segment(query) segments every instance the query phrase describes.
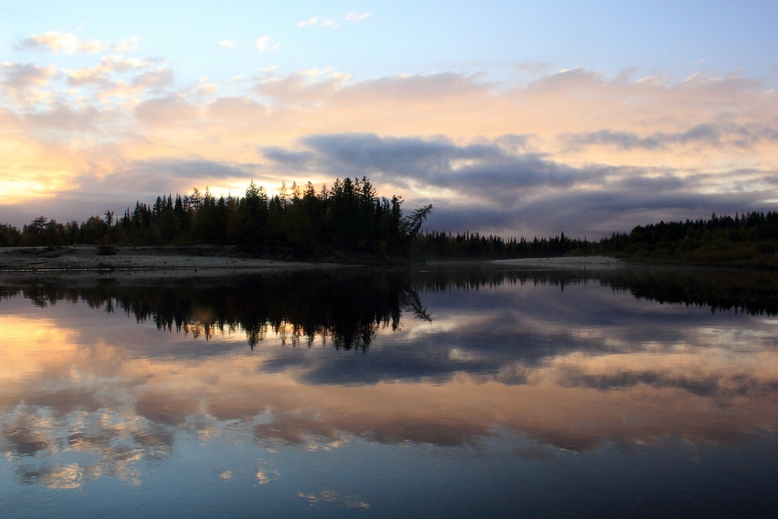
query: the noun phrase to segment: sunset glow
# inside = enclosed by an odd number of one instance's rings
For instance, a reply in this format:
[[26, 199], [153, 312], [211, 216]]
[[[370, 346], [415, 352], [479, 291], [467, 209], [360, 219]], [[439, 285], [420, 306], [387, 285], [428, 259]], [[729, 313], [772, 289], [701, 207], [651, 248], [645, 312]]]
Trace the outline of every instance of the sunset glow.
[[0, 10], [5, 29], [0, 45], [0, 221], [21, 226], [42, 213], [59, 221], [81, 220], [164, 194], [210, 188], [213, 193], [240, 195], [251, 180], [273, 192], [284, 181], [331, 183], [336, 177], [367, 175], [383, 194], [398, 193], [414, 203], [431, 203], [436, 207], [429, 228], [522, 234], [604, 235], [658, 219], [706, 217], [715, 213], [775, 209], [778, 150], [778, 101], [775, 53], [778, 12], [769, 2], [660, 5], [650, 2], [587, 5], [557, 1], [544, 12], [533, 3], [492, 2], [483, 7], [435, 2], [412, 3], [335, 2], [273, 6], [245, 4], [173, 6], [148, 3], [79, 3], [78, 7], [43, 2], [4, 2]]

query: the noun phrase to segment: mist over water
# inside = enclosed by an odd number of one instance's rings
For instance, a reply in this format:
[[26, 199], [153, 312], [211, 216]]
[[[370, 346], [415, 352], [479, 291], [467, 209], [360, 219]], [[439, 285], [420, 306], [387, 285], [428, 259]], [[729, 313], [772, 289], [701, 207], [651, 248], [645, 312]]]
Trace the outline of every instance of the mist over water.
[[356, 269], [151, 283], [104, 280], [80, 285], [37, 279], [0, 288], [0, 450], [0, 508], [5, 516], [151, 516], [288, 515], [453, 516], [769, 516], [775, 505], [778, 411], [778, 276], [766, 272], [651, 269], [548, 271], [436, 265], [392, 270]]

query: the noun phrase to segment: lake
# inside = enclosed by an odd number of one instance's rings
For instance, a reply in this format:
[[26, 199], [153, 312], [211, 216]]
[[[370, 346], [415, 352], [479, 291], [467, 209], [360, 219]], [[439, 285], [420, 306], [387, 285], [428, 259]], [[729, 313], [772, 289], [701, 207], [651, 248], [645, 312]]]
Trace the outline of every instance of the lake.
[[0, 515], [4, 517], [671, 517], [774, 517], [778, 507], [778, 274], [765, 272], [628, 267], [608, 270], [533, 270], [476, 264], [307, 271], [223, 278], [75, 279], [20, 278], [0, 288]]

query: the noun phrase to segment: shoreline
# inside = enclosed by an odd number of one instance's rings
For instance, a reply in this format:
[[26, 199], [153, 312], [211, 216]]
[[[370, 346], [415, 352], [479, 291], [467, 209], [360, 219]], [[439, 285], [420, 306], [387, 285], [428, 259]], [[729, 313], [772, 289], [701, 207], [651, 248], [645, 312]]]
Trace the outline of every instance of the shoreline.
[[[355, 268], [368, 266], [401, 267], [399, 263], [374, 263], [370, 257], [353, 256], [341, 251], [318, 260], [296, 259], [290, 251], [265, 250], [232, 245], [112, 246], [104, 249], [90, 244], [58, 247], [16, 247], [0, 248], [0, 278], [6, 281], [23, 277], [83, 278], [87, 277], [153, 279], [196, 277], [201, 278], [305, 270]], [[647, 267], [699, 267], [699, 265], [672, 262], [632, 261], [600, 255], [596, 256], [573, 256], [467, 260], [463, 259], [430, 260], [420, 263], [432, 266], [465, 266], [469, 264], [478, 264], [486, 266], [538, 270], [608, 270], [640, 266]], [[731, 265], [710, 265], [714, 267], [725, 268]], [[409, 261], [405, 266], [415, 264]]]
[[325, 262], [310, 262], [258, 257], [247, 254], [239, 249], [205, 245], [206, 246], [153, 247], [116, 246], [111, 248], [111, 254], [100, 254], [96, 246], [34, 247], [0, 248], [0, 277], [61, 277], [76, 278], [90, 276], [121, 278], [127, 277], [151, 279], [192, 277], [218, 277], [239, 274], [311, 269], [327, 269], [349, 267], [353, 265]]
[[535, 269], [594, 269], [601, 270], [627, 267], [627, 263], [616, 258], [605, 256], [563, 256], [559, 257], [527, 258], [520, 258], [500, 260], [492, 260], [492, 264]]
[[[0, 273], [84, 273], [89, 272], [106, 273], [167, 271], [222, 270], [238, 271], [337, 268], [367, 265], [362, 263], [354, 263], [353, 258], [343, 257], [343, 261], [309, 261], [294, 259], [290, 257], [270, 257], [236, 246], [198, 245], [168, 246], [112, 246], [101, 254], [100, 247], [78, 245], [59, 247], [18, 247], [0, 248]], [[521, 258], [490, 260], [459, 261], [455, 260], [428, 261], [427, 264], [448, 264], [452, 265], [474, 263], [545, 269], [615, 268], [627, 265], [623, 260], [605, 256], [565, 256], [559, 257]]]
[[[103, 250], [95, 246], [77, 245], [60, 247], [24, 247], [0, 248], [0, 282], [4, 284], [35, 279], [55, 279], [72, 281], [102, 279], [145, 281], [180, 280], [188, 278], [211, 278], [308, 270], [355, 268], [369, 266], [364, 263], [355, 263], [356, 258], [345, 257], [323, 262], [295, 260], [289, 257], [268, 257], [259, 251], [237, 246], [197, 245], [165, 246], [114, 246]], [[584, 257], [520, 258], [516, 259], [468, 261], [429, 261], [429, 265], [453, 265], [464, 266], [470, 263], [500, 267], [559, 270], [564, 269], [611, 269], [626, 266], [623, 261], [603, 256]]]

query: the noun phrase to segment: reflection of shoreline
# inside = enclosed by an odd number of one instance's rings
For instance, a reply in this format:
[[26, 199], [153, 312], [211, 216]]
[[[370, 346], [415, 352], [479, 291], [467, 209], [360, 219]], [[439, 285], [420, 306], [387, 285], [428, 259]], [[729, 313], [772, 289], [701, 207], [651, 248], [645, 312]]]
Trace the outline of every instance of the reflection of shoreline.
[[615, 268], [611, 269], [561, 268], [537, 269], [521, 267], [511, 271], [505, 268], [485, 268], [481, 265], [474, 265], [469, 269], [456, 269], [442, 263], [440, 268], [428, 268], [414, 277], [414, 285], [419, 291], [459, 289], [475, 289], [513, 283], [558, 286], [562, 291], [566, 286], [583, 285], [593, 282], [620, 291], [627, 291], [636, 298], [667, 304], [707, 307], [714, 311], [733, 311], [756, 315], [778, 316], [778, 272], [769, 270], [648, 267]]
[[311, 344], [318, 340], [328, 341], [337, 348], [366, 350], [380, 327], [398, 329], [403, 311], [421, 319], [431, 319], [422, 300], [425, 293], [475, 289], [508, 285], [551, 285], [560, 289], [592, 283], [631, 293], [633, 297], [657, 302], [709, 308], [712, 312], [733, 310], [753, 315], [778, 316], [778, 274], [766, 271], [638, 268], [605, 270], [507, 269], [503, 264], [498, 268], [481, 263], [456, 268], [444, 263], [427, 265], [421, 270], [403, 268], [382, 270], [358, 269], [281, 272], [238, 276], [168, 279], [163, 283], [134, 280], [90, 280], [86, 283], [37, 280], [16, 288], [0, 288], [0, 298], [21, 294], [37, 306], [55, 304], [57, 300], [84, 301], [93, 308], [103, 307], [107, 312], [122, 311], [140, 321], [152, 320], [159, 329], [191, 332], [208, 337], [226, 330], [243, 329], [252, 348], [269, 334], [285, 332], [293, 344]]

